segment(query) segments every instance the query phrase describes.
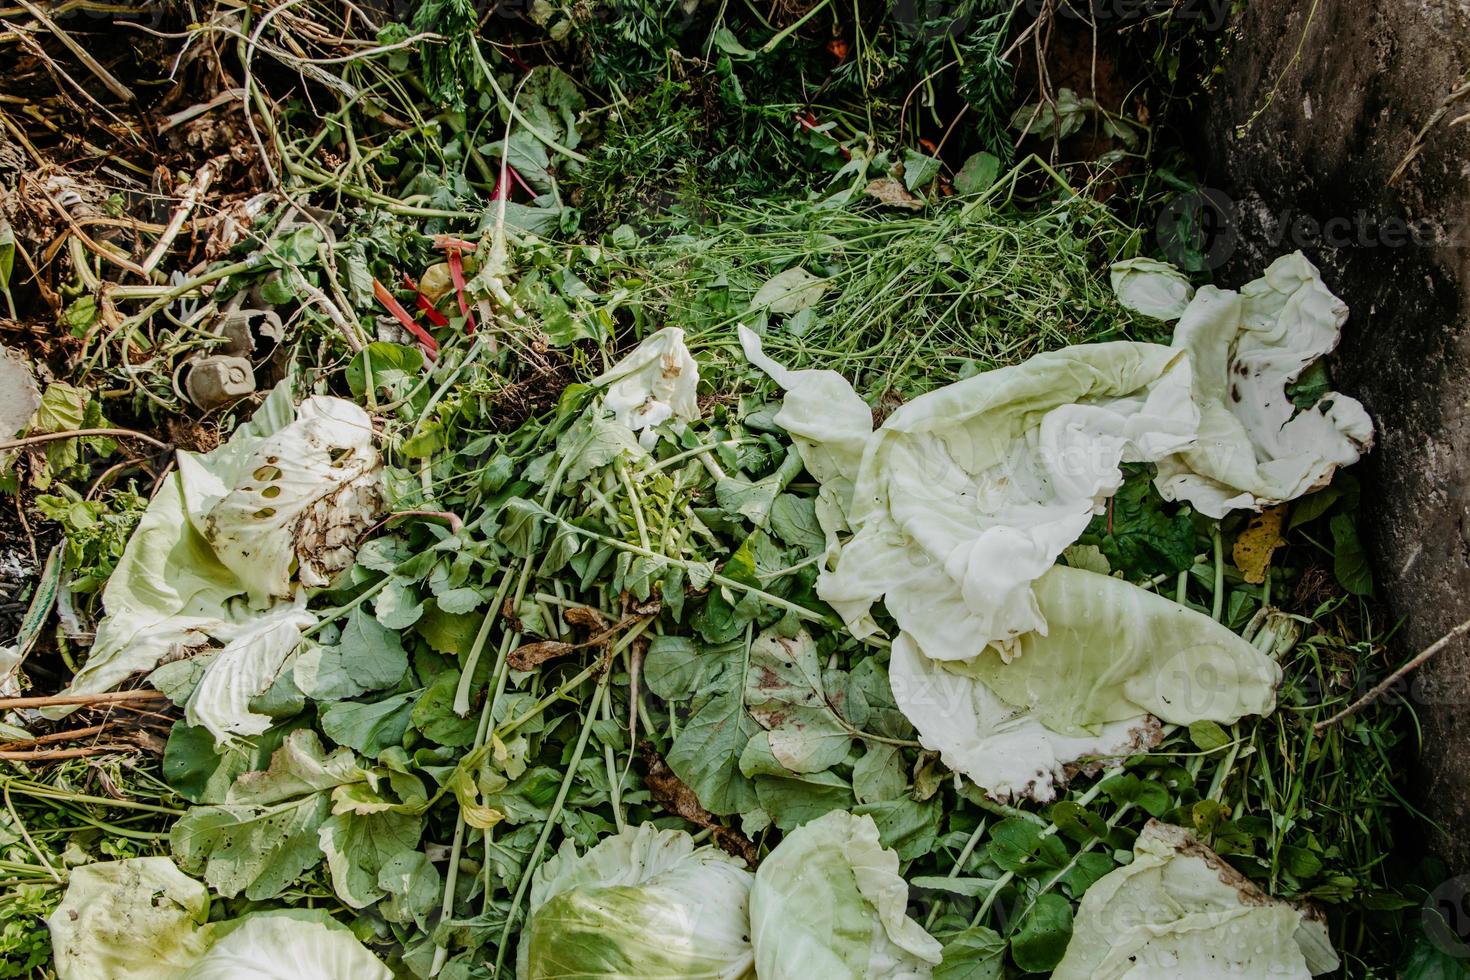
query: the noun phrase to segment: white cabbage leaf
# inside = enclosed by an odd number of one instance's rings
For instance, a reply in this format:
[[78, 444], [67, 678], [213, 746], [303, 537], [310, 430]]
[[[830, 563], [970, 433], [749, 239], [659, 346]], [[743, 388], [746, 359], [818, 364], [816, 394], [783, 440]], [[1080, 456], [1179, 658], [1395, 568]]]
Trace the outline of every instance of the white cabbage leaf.
[[19, 645], [9, 645], [0, 648], [0, 697], [15, 697], [21, 695], [20, 676], [20, 670], [24, 659]]
[[1270, 714], [1282, 674], [1279, 664], [1220, 623], [1169, 599], [1118, 578], [1058, 565], [1039, 578], [1034, 589], [1051, 629], [1046, 634], [1028, 633], [1019, 640], [1024, 655], [1007, 664], [993, 649], [956, 668], [983, 681], [1006, 702], [1028, 709], [1050, 729], [1072, 736], [1088, 735], [1102, 725], [1150, 714], [1170, 724], [1187, 725], [1203, 719], [1231, 725], [1244, 716]]
[[1112, 264], [1110, 272], [1111, 286], [1120, 303], [1129, 309], [1147, 316], [1166, 321], [1178, 319], [1194, 296], [1194, 289], [1185, 276], [1173, 265], [1144, 257], [1139, 257]]
[[734, 858], [710, 846], [696, 848], [690, 835], [645, 824], [606, 838], [580, 856], [568, 840], [557, 854], [533, 873], [526, 928], [520, 939], [517, 967], [518, 980], [547, 980], [571, 976], [617, 978], [666, 978], [670, 980], [753, 980], [748, 904], [752, 875]]
[[1266, 977], [1300, 980], [1339, 969], [1339, 958], [1331, 946], [1325, 923], [1315, 911], [1272, 899], [1181, 828], [1151, 821], [1136, 840], [1132, 862], [1105, 875], [1084, 893], [1065, 955], [1052, 974], [1053, 980], [1144, 980], [1161, 977], [1219, 978]]
[[345, 927], [320, 910], [287, 910], [250, 913], [238, 919], [208, 923], [209, 897], [205, 885], [183, 874], [168, 857], [148, 857], [85, 865], [72, 870], [62, 902], [48, 919], [58, 980], [368, 980], [392, 980], [392, 973]]
[[205, 885], [183, 874], [168, 857], [145, 857], [85, 865], [72, 869], [63, 899], [47, 920], [51, 936], [56, 973], [60, 980], [149, 980], [176, 975], [196, 961], [213, 941], [212, 927], [208, 926], [209, 898]]
[[791, 315], [815, 305], [830, 286], [827, 280], [820, 278], [797, 266], [777, 274], [766, 281], [757, 292], [750, 303], [753, 310], [766, 310], [774, 314]]
[[925, 657], [909, 635], [902, 633], [893, 642], [889, 678], [897, 706], [913, 724], [924, 747], [939, 752], [944, 765], [972, 780], [994, 799], [1005, 801], [1031, 799], [1044, 804], [1056, 798], [1056, 787], [1066, 785], [1068, 767], [1085, 761], [1104, 762], [1149, 749], [1162, 735], [1157, 721], [1144, 716], [1099, 726], [1096, 734], [1074, 738], [1048, 729], [1029, 711], [1007, 704], [979, 680], [953, 669], [955, 665]]
[[643, 448], [651, 450], [657, 439], [654, 427], [672, 418], [691, 420], [698, 418], [697, 388], [699, 379], [698, 367], [685, 343], [683, 329], [666, 327], [647, 337], [631, 352], [594, 380], [593, 385], [607, 388], [604, 398], [604, 408], [629, 429], [640, 434], [639, 441]]
[[252, 913], [232, 922], [220, 924], [221, 937], [188, 969], [168, 980], [356, 980], [393, 980], [393, 973], [355, 937], [350, 929], [319, 910], [296, 909]]
[[1245, 715], [1272, 712], [1281, 672], [1275, 661], [1212, 619], [1120, 579], [1057, 565], [1035, 582], [1035, 593], [1050, 630], [1020, 637], [1023, 655], [1007, 663], [991, 649], [972, 661], [937, 663], [922, 655], [911, 637], [902, 633], [894, 643], [889, 670], [896, 703], [917, 729], [923, 746], [940, 752], [943, 761], [997, 799], [1052, 800], [1057, 785], [1065, 784], [1069, 766], [1115, 759], [1152, 746], [1160, 734], [1158, 719], [1183, 726], [1203, 719], [1229, 725]]
[[928, 978], [942, 957], [941, 944], [907, 915], [908, 885], [900, 875], [898, 854], [881, 846], [876, 825], [870, 816], [832, 811], [788, 833], [758, 868], [750, 897], [750, 934], [755, 950], [755, 973], [763, 980], [860, 980], [871, 977], [904, 980]]
[[1218, 518], [1235, 509], [1259, 509], [1296, 498], [1328, 484], [1338, 466], [1354, 464], [1373, 442], [1373, 424], [1360, 402], [1333, 391], [1323, 395], [1312, 407], [1298, 411], [1285, 389], [1313, 363], [1336, 347], [1348, 312], [1346, 305], [1325, 287], [1317, 270], [1299, 251], [1276, 259], [1261, 278], [1246, 285], [1240, 292], [1203, 287], [1177, 323], [1172, 346], [1189, 354], [1194, 366], [1194, 397], [1202, 413], [1198, 444], [1159, 461], [1156, 485], [1166, 499], [1186, 500], [1207, 516]]
[[[288, 380], [276, 387], [250, 421], [239, 426], [226, 443], [206, 454], [178, 452], [178, 465], [149, 504], [103, 592], [104, 615], [85, 664], [64, 693], [79, 694], [110, 690], [128, 677], [210, 643], [227, 644], [248, 630], [261, 612], [290, 597], [300, 585], [322, 585], [354, 560], [357, 540], [381, 509], [380, 462], [372, 445], [370, 419], [359, 407], [341, 399], [315, 395], [293, 409]], [[47, 717], [60, 717], [74, 708], [45, 709]], [[284, 569], [288, 577], [284, 588], [279, 577]], [[289, 581], [294, 570], [300, 584]]]
[[936, 389], [900, 407], [878, 429], [863, 437], [872, 417], [846, 381], [833, 372], [789, 372], [760, 355], [759, 342], [747, 331], [741, 334], [749, 358], [790, 392], [775, 420], [791, 433], [814, 475], [823, 483], [850, 479], [845, 520], [856, 533], [842, 547], [834, 568], [823, 570], [816, 589], [860, 638], [876, 631], [870, 607], [881, 598], [901, 629], [910, 633], [926, 655], [938, 659], [969, 659], [993, 643], [1008, 657], [1017, 652], [1016, 637], [1048, 628], [1030, 586], [1078, 536], [1122, 482], [1121, 463], [1157, 460], [1193, 443], [1199, 416], [1191, 400], [1188, 358], [1160, 345], [1120, 342], [1067, 348]]
[[[316, 624], [316, 617], [305, 609], [303, 592], [297, 603], [280, 603], [246, 623], [228, 639], [223, 648], [210, 662], [186, 703], [186, 719], [190, 725], [205, 727], [214, 735], [217, 745], [222, 745], [236, 737], [262, 734], [272, 723], [271, 717], [250, 711], [249, 700], [270, 688], [288, 657], [301, 643], [303, 631]], [[215, 638], [225, 640], [222, 630]]]
[[292, 596], [292, 571], [303, 585], [321, 588], [354, 560], [356, 540], [382, 510], [381, 461], [374, 444], [371, 418], [360, 406], [339, 398], [313, 395], [299, 404], [295, 421], [259, 441], [229, 467], [203, 471], [219, 481], [200, 528], [220, 559], [243, 584], [254, 605]]

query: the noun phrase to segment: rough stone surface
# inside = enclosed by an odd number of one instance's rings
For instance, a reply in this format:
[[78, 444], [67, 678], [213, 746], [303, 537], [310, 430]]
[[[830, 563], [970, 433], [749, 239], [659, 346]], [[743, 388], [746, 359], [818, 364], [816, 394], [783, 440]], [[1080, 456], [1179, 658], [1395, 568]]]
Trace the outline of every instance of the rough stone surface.
[[[1361, 468], [1368, 487], [1365, 524], [1377, 562], [1379, 588], [1404, 627], [1397, 638], [1396, 660], [1424, 647], [1470, 615], [1470, 115], [1470, 3], [1465, 0], [1404, 0], [1370, 4], [1357, 0], [1273, 0], [1252, 4], [1236, 19], [1224, 75], [1218, 79], [1200, 134], [1208, 179], [1236, 204], [1236, 243], [1216, 278], [1232, 286], [1253, 277], [1267, 259], [1299, 245], [1322, 270], [1327, 283], [1351, 305], [1352, 317], [1333, 366], [1337, 387], [1361, 398], [1380, 426], [1379, 446]], [[1424, 747], [1414, 775], [1413, 793], [1443, 830], [1432, 843], [1460, 874], [1470, 870], [1470, 643], [1461, 640], [1423, 670], [1413, 689], [1424, 732]], [[1384, 234], [1390, 219], [1421, 223], [1412, 241], [1389, 241]]]

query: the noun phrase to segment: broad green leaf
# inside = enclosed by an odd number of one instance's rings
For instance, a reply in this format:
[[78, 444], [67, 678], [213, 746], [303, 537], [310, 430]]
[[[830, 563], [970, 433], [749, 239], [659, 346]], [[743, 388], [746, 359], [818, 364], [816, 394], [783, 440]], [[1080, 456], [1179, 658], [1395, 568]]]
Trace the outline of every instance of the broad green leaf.
[[321, 849], [326, 858], [335, 892], [342, 901], [354, 908], [363, 908], [382, 898], [388, 891], [379, 884], [380, 875], [391, 861], [413, 854], [417, 849], [422, 827], [422, 817], [386, 811], [371, 814], [341, 813], [332, 816], [321, 825], [318, 832]]
[[289, 734], [272, 758], [269, 770], [243, 773], [229, 791], [224, 804], [191, 808], [172, 828], [170, 839], [175, 858], [186, 872], [200, 874], [221, 896], [232, 897], [241, 893], [255, 901], [275, 896], [322, 859], [316, 833], [331, 811], [330, 791], [338, 786], [364, 780], [367, 776], [347, 748], [326, 754], [314, 732], [300, 729]]
[[830, 772], [817, 772], [808, 774], [758, 775], [754, 780], [759, 807], [768, 814], [777, 827], [783, 830], [791, 830], [833, 811], [845, 811], [854, 808], [854, 799], [851, 787], [846, 780]]
[[897, 746], [878, 743], [871, 743], [853, 768], [853, 788], [855, 796], [859, 803], [869, 803], [897, 799], [903, 794], [907, 785], [907, 780], [903, 757]]
[[769, 731], [770, 751], [785, 768], [797, 773], [817, 773], [845, 760], [854, 738], [827, 700], [814, 641], [805, 629], [789, 639], [767, 629], [753, 640], [745, 687], [745, 702], [753, 718]]
[[1191, 742], [1195, 747], [1204, 752], [1212, 752], [1229, 744], [1232, 740], [1231, 736], [1216, 722], [1205, 720], [1190, 723], [1189, 730]]
[[1041, 825], [1019, 818], [1009, 818], [995, 825], [989, 832], [989, 854], [992, 861], [1004, 870], [1020, 874], [1038, 874], [1047, 870], [1059, 870], [1068, 862], [1068, 851], [1064, 842], [1055, 836], [1043, 836]]
[[473, 743], [479, 719], [473, 713], [468, 717], [461, 718], [453, 712], [453, 704], [461, 673], [450, 669], [442, 673], [419, 695], [413, 707], [411, 716], [413, 727], [438, 744], [453, 747], [469, 746]]
[[739, 771], [738, 764], [742, 752], [759, 727], [745, 710], [738, 692], [727, 692], [710, 699], [683, 725], [666, 756], [666, 761], [677, 776], [694, 791], [701, 804], [715, 814], [724, 815], [748, 811], [759, 805], [753, 783]]
[[408, 667], [408, 659], [397, 632], [387, 629], [360, 605], [352, 610], [344, 624], [338, 641], [330, 646], [311, 645], [299, 653], [292, 669], [296, 684], [304, 694], [319, 701], [333, 701], [356, 697], [366, 692], [393, 687], [401, 680]]
[[438, 909], [442, 896], [441, 874], [423, 851], [408, 851], [396, 854], [383, 863], [378, 876], [378, 888], [389, 896], [381, 908], [385, 919], [401, 923], [416, 922], [420, 929], [426, 929], [429, 916]]
[[968, 157], [956, 174], [954, 181], [955, 189], [962, 195], [976, 194], [986, 190], [993, 185], [999, 174], [1000, 160], [992, 154], [984, 151], [980, 151]]
[[921, 802], [907, 795], [897, 799], [861, 804], [852, 808], [854, 815], [866, 815], [873, 819], [884, 847], [894, 849], [902, 860], [908, 861], [933, 852], [943, 814], [937, 797]]
[[1043, 972], [1053, 969], [1061, 960], [1072, 934], [1072, 908], [1070, 903], [1060, 895], [1049, 893], [1038, 898], [1029, 915], [1025, 918], [1019, 931], [1011, 940], [1012, 955], [1018, 966], [1029, 972]]
[[424, 613], [425, 605], [412, 585], [394, 575], [378, 594], [374, 604], [376, 619], [385, 629], [402, 631], [414, 625]]
[[784, 493], [777, 496], [770, 509], [770, 526], [773, 533], [789, 546], [796, 547], [808, 554], [815, 554], [823, 551], [826, 545], [825, 535], [817, 518], [815, 500]]
[[1373, 595], [1373, 580], [1370, 562], [1359, 537], [1356, 523], [1352, 514], [1338, 514], [1331, 519], [1330, 524], [1334, 545], [1333, 555], [1334, 573], [1340, 585], [1353, 595], [1368, 596]]
[[343, 702], [330, 705], [320, 715], [321, 731], [338, 744], [351, 748], [374, 760], [384, 751], [393, 746], [401, 745], [410, 723], [415, 701], [420, 692], [411, 692], [373, 702]]
[[928, 184], [938, 175], [942, 162], [932, 157], [905, 147], [903, 155], [904, 179], [906, 188], [911, 192], [917, 192]]
[[[354, 396], [362, 398], [365, 394], [370, 375], [376, 398], [382, 403], [406, 398], [420, 382], [424, 360], [419, 349], [404, 345], [378, 341], [369, 344], [355, 355], [346, 368], [345, 379]], [[426, 388], [424, 398], [429, 396]]]
[[1007, 942], [994, 930], [977, 925], [961, 932], [950, 939], [943, 948], [943, 960], [933, 973], [934, 980], [1004, 980]]
[[830, 286], [827, 280], [813, 275], [798, 265], [772, 277], [761, 286], [751, 301], [751, 309], [756, 311], [765, 310], [773, 314], [791, 315], [808, 308], [819, 302], [823, 294]]
[[163, 770], [165, 779], [176, 792], [192, 803], [222, 803], [237, 777], [246, 772], [265, 769], [272, 755], [291, 731], [306, 722], [296, 721], [269, 729], [264, 733], [249, 740], [237, 740], [217, 748], [212, 735], [205, 728], [192, 726], [180, 721], [173, 725], [164, 751]]
[[185, 871], [201, 875], [218, 894], [230, 898], [243, 893], [248, 899], [261, 900], [274, 897], [322, 859], [316, 831], [330, 814], [331, 802], [327, 793], [315, 793], [267, 806], [229, 804], [192, 808], [174, 824], [170, 836], [174, 857]]

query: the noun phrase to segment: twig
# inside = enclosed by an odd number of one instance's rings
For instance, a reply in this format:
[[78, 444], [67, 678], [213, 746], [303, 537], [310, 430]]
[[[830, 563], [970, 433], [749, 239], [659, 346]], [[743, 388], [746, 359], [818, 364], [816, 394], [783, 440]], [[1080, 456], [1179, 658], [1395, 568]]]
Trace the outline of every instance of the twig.
[[120, 268], [138, 275], [147, 280], [148, 276], [141, 267], [126, 256], [118, 254], [98, 243], [85, 232], [66, 207], [59, 202], [44, 186], [37, 185], [37, 189], [53, 206], [74, 234], [92, 251]]
[[166, 695], [159, 691], [140, 689], [139, 690], [91, 694], [38, 696], [34, 697], [20, 697], [0, 699], [0, 710], [27, 708], [38, 708], [65, 705], [87, 705], [126, 701], [159, 700], [166, 700]]
[[91, 56], [84, 47], [63, 30], [43, 11], [27, 0], [15, 0], [18, 4], [45, 26], [86, 67], [116, 95], [122, 100], [130, 102], [136, 101], [134, 93]]
[[180, 203], [167, 226], [156, 242], [154, 247], [140, 266], [146, 279], [167, 252], [193, 210], [214, 180], [216, 160], [210, 160], [200, 167], [193, 180], [183, 192]]
[[56, 761], [117, 752], [135, 752], [140, 751], [136, 746], [116, 745], [104, 745], [59, 749], [53, 749], [29, 751], [0, 751], [0, 761]]
[[21, 740], [13, 740], [0, 745], [0, 750], [15, 750], [23, 747], [60, 742], [83, 738], [102, 733], [106, 729], [107, 725], [95, 725], [88, 727], [43, 735]]
[[116, 428], [93, 428], [41, 434], [21, 438], [0, 443], [0, 453], [33, 445], [72, 438], [93, 437], [103, 437], [130, 438], [142, 441], [154, 446], [162, 451], [171, 451], [174, 447], [155, 438], [133, 430]]
[[1467, 619], [1436, 640], [1405, 664], [1391, 674], [1362, 697], [1343, 710], [1325, 720], [1314, 725], [1314, 731], [1318, 732], [1359, 712], [1370, 705], [1395, 685], [1401, 679], [1421, 666], [1440, 652], [1453, 640], [1470, 630], [1470, 619]]

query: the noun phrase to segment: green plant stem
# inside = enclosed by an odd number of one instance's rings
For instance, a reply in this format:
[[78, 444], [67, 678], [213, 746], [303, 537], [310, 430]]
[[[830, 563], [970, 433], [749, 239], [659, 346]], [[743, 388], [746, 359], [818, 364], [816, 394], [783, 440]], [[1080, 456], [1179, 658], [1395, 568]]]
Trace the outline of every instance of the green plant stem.
[[535, 870], [539, 867], [542, 855], [569, 793], [588, 743], [602, 700], [607, 691], [610, 672], [605, 674], [594, 692], [583, 719], [581, 728], [562, 781], [544, 824], [543, 829], [524, 867], [510, 906], [497, 948], [494, 975], [500, 976], [511, 931], [516, 922], [520, 906]]

